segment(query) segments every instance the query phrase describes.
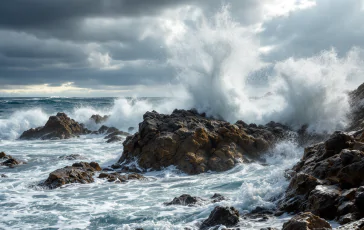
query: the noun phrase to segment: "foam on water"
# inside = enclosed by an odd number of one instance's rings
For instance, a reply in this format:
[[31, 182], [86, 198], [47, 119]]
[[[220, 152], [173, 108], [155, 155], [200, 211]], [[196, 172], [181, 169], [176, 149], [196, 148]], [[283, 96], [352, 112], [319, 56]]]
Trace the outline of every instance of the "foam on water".
[[[288, 182], [283, 175], [285, 169], [291, 167], [298, 159], [302, 151], [290, 142], [281, 143], [266, 156], [268, 165], [252, 164], [242, 164], [229, 171], [221, 173], [207, 173], [196, 176], [191, 176], [180, 173], [173, 167], [157, 172], [150, 172], [146, 174], [148, 181], [134, 181], [124, 184], [113, 184], [97, 178], [95, 183], [84, 185], [78, 184], [66, 186], [60, 189], [52, 190], [37, 189], [32, 186], [47, 178], [50, 171], [69, 165], [75, 161], [59, 161], [58, 157], [67, 154], [79, 154], [86, 157], [86, 161], [96, 161], [105, 167], [111, 162], [116, 162], [122, 151], [120, 144], [105, 144], [103, 137], [86, 136], [79, 139], [75, 139], [60, 141], [22, 141], [21, 148], [16, 140], [0, 144], [0, 148], [6, 147], [7, 152], [17, 158], [27, 160], [29, 164], [13, 169], [1, 168], [1, 173], [5, 173], [9, 178], [0, 178], [0, 203], [2, 219], [0, 224], [0, 228], [27, 229], [33, 228], [90, 229], [133, 229], [140, 226], [146, 229], [181, 229], [186, 226], [197, 230], [199, 222], [207, 217], [213, 208], [217, 205], [224, 205], [237, 207], [242, 214], [258, 206], [271, 207], [275, 205], [274, 200], [286, 187]], [[163, 203], [185, 193], [206, 198], [210, 197], [215, 193], [221, 193], [229, 199], [219, 203], [194, 207], [172, 206], [164, 206]], [[256, 229], [262, 227], [272, 226], [280, 227], [288, 217], [284, 216], [280, 218], [273, 218], [267, 222], [242, 221], [244, 229]]]

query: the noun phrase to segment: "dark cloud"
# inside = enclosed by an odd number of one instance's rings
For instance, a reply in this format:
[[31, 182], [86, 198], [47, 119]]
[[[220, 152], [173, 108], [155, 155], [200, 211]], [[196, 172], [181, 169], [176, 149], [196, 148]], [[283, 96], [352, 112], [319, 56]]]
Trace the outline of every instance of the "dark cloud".
[[[265, 10], [263, 6], [267, 3], [271, 4], [273, 0], [205, 0], [77, 0], [10, 0], [1, 2], [0, 13], [0, 90], [7, 85], [26, 85], [49, 84], [55, 86], [68, 82], [74, 82], [75, 86], [89, 88], [99, 88], [105, 86], [130, 86], [143, 84], [152, 85], [175, 83], [174, 70], [166, 64], [167, 54], [163, 32], [160, 27], [161, 17], [166, 11], [184, 5], [192, 5], [203, 10], [208, 19], [218, 11], [223, 3], [230, 3], [233, 18], [245, 26], [262, 21]], [[259, 34], [262, 45], [277, 47], [265, 57], [269, 61], [276, 61], [292, 56], [309, 56], [322, 50], [336, 47], [340, 53], [346, 52], [354, 45], [364, 48], [364, 18], [361, 3], [357, 0], [336, 1], [328, 0], [317, 0], [317, 6], [308, 9], [295, 11], [286, 16], [276, 17], [263, 23], [264, 31]]]

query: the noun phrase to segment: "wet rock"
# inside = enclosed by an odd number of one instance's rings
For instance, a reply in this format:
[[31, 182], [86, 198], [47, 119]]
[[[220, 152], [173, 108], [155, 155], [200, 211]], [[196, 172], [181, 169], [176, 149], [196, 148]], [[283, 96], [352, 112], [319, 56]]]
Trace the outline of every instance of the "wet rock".
[[226, 197], [223, 196], [223, 195], [215, 193], [211, 198], [210, 196], [210, 198], [212, 202], [212, 203], [216, 203], [224, 200], [227, 200]]
[[337, 214], [337, 199], [341, 194], [340, 188], [336, 186], [332, 186], [318, 185], [310, 194], [308, 198], [307, 210], [311, 211], [313, 214], [317, 215], [326, 219], [334, 219]]
[[7, 178], [8, 176], [4, 174], [2, 174], [1, 173], [0, 178]]
[[208, 218], [204, 221], [203, 222], [200, 228], [202, 230], [208, 229], [208, 228], [216, 226], [223, 225], [227, 227], [233, 227], [237, 225], [239, 221], [239, 216], [240, 218], [239, 212], [233, 207], [224, 207], [218, 206], [214, 208], [214, 209], [210, 214]]
[[129, 133], [133, 132], [135, 129], [135, 127], [129, 127], [128, 130]]
[[283, 226], [282, 230], [317, 230], [332, 229], [330, 224], [326, 221], [317, 216], [313, 215], [312, 213], [306, 212], [307, 213], [302, 213], [294, 217], [290, 220], [287, 222], [283, 224]]
[[100, 173], [99, 177], [97, 178], [106, 179], [109, 181], [107, 182], [115, 182], [119, 183], [126, 182], [130, 180], [143, 180], [147, 179], [143, 176], [139, 174], [134, 173], [132, 174], [122, 175], [118, 173]]
[[357, 221], [349, 223], [351, 224], [346, 224], [337, 228], [334, 229], [341, 230], [363, 230], [364, 226], [364, 218]]
[[120, 142], [124, 139], [123, 138], [119, 136], [114, 136], [110, 138], [107, 140], [107, 143], [111, 143]]
[[47, 122], [44, 127], [33, 128], [24, 132], [19, 138], [23, 140], [38, 139], [48, 140], [53, 139], [67, 139], [81, 135], [89, 133], [89, 131], [80, 124], [67, 116], [65, 113], [59, 113], [55, 116], [51, 116]]
[[6, 166], [10, 168], [13, 168], [18, 165], [27, 164], [25, 161], [22, 161], [14, 158], [10, 155], [8, 155], [3, 152], [1, 152], [0, 155], [0, 160], [2, 160], [2, 162], [0, 162], [1, 167], [2, 166]]
[[92, 115], [90, 119], [91, 120], [95, 122], [97, 124], [104, 123], [102, 122], [108, 121], [106, 120], [110, 117], [107, 115], [101, 116], [97, 114], [96, 115]]
[[201, 204], [204, 200], [202, 198], [198, 197], [192, 197], [192, 196], [188, 194], [184, 194], [179, 197], [176, 197], [170, 202], [163, 203], [167, 206], [176, 205], [189, 206], [193, 206], [198, 204], [199, 203]]
[[[355, 90], [350, 93], [350, 102], [352, 110], [352, 112], [350, 115], [350, 119], [351, 121], [348, 130], [356, 130], [364, 128], [364, 101], [364, 83], [361, 85]], [[364, 138], [363, 141], [361, 142], [364, 142]]]
[[59, 159], [62, 160], [78, 160], [87, 159], [79, 154], [70, 154], [72, 155], [68, 155], [60, 156]]
[[84, 162], [80, 162], [72, 165], [73, 166], [68, 166], [61, 169], [58, 169], [49, 174], [47, 180], [39, 184], [39, 186], [46, 187], [50, 189], [54, 189], [62, 186], [66, 184], [77, 183], [85, 184], [94, 182], [93, 176], [95, 171], [101, 171], [99, 164], [94, 162], [88, 163]]
[[180, 170], [189, 174], [196, 174], [208, 171], [224, 171], [232, 168], [238, 163], [243, 162], [245, 158], [259, 159], [262, 153], [266, 152], [275, 142], [284, 136], [285, 130], [276, 128], [276, 126], [248, 126], [241, 121], [233, 124], [224, 121], [207, 118], [202, 114], [198, 114], [196, 110], [176, 110], [170, 115], [165, 115], [154, 112], [147, 112], [143, 117], [143, 122], [139, 124], [139, 129], [137, 133], [132, 136], [127, 137], [124, 143], [124, 150], [122, 155], [118, 162], [120, 166], [127, 164], [136, 160], [140, 167], [144, 169], [161, 170], [162, 168], [174, 165]]

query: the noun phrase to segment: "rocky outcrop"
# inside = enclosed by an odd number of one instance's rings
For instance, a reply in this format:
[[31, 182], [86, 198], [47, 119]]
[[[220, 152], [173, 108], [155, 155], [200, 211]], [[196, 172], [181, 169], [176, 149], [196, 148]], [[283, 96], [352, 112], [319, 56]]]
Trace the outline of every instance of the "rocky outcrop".
[[335, 219], [341, 224], [345, 224], [359, 219], [364, 217], [364, 187], [360, 187], [364, 184], [364, 155], [362, 138], [364, 131], [350, 133], [336, 132], [328, 139], [324, 142], [313, 145], [306, 148], [302, 159], [292, 169], [292, 178], [284, 198], [280, 203], [281, 210], [295, 213], [305, 211], [310, 212], [323, 218], [331, 220]]
[[201, 230], [209, 229], [210, 228], [216, 226], [224, 225], [226, 227], [232, 227], [236, 226], [239, 222], [240, 213], [233, 207], [224, 207], [218, 206], [214, 208], [214, 209], [210, 214], [208, 218], [204, 221], [200, 227]]
[[94, 114], [96, 115], [92, 115], [90, 119], [91, 120], [95, 122], [97, 124], [103, 123], [107, 121], [109, 117], [108, 115], [101, 116], [98, 114]]
[[0, 166], [6, 166], [10, 168], [13, 168], [18, 165], [26, 164], [26, 162], [24, 161], [19, 160], [14, 158], [10, 155], [5, 154], [4, 152], [0, 152], [0, 161], [3, 161], [1, 162], [0, 162]]
[[350, 93], [350, 99], [352, 110], [352, 112], [350, 116], [351, 122], [351, 123], [348, 130], [354, 130], [364, 128], [364, 83], [361, 85], [355, 90]]
[[61, 169], [58, 169], [50, 173], [46, 181], [39, 184], [39, 186], [45, 187], [50, 189], [54, 189], [62, 186], [68, 184], [74, 183], [78, 183], [85, 184], [94, 182], [93, 176], [96, 171], [101, 171], [99, 164], [94, 162], [88, 163], [84, 162], [80, 162], [72, 165], [73, 166], [68, 166]]
[[147, 179], [145, 177], [141, 175], [136, 173], [124, 175], [122, 175], [118, 173], [100, 173], [99, 177], [97, 178], [106, 179], [109, 181], [107, 182], [114, 182], [119, 183], [126, 182], [130, 180], [143, 180]]
[[59, 113], [55, 116], [51, 116], [47, 122], [44, 127], [33, 128], [24, 132], [19, 138], [23, 140], [38, 139], [48, 140], [51, 139], [67, 139], [81, 135], [90, 133], [90, 131], [85, 128], [80, 124], [74, 120], [70, 118], [64, 113]]
[[175, 197], [171, 202], [168, 202], [164, 203], [164, 205], [169, 206], [173, 205], [192, 206], [201, 205], [209, 203], [214, 203], [219, 202], [223, 200], [226, 200], [226, 198], [220, 194], [214, 194], [210, 199], [206, 199], [199, 197], [194, 197], [188, 194], [184, 194], [179, 197]]
[[141, 168], [157, 170], [173, 165], [182, 171], [189, 174], [196, 174], [210, 171], [224, 171], [233, 168], [237, 163], [242, 162], [247, 159], [259, 159], [262, 153], [264, 153], [278, 140], [285, 137], [288, 128], [282, 125], [272, 122], [264, 126], [258, 126], [254, 124], [248, 125], [241, 121], [234, 124], [219, 120], [208, 118], [203, 114], [199, 114], [194, 110], [176, 110], [170, 115], [165, 115], [154, 112], [147, 112], [143, 117], [143, 122], [139, 124], [139, 129], [137, 133], [128, 137], [124, 143], [124, 150], [122, 155], [118, 162], [119, 168], [136, 160]]
[[319, 230], [332, 229], [330, 224], [326, 221], [317, 216], [313, 215], [312, 213], [306, 212], [307, 213], [302, 213], [294, 217], [290, 220], [288, 222], [284, 223], [282, 230]]

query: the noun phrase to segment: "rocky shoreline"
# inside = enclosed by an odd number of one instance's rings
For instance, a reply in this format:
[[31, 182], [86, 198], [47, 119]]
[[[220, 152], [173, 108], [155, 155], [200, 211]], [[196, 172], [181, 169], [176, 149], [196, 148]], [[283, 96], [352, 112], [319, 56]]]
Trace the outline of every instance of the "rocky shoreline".
[[[218, 228], [220, 224], [231, 229], [239, 229], [239, 224], [247, 218], [266, 221], [271, 217], [286, 213], [297, 215], [283, 225], [283, 230], [304, 229], [333, 229], [327, 221], [336, 221], [341, 225], [338, 229], [363, 229], [364, 224], [364, 84], [350, 94], [352, 110], [350, 124], [347, 130], [334, 132], [330, 135], [310, 135], [304, 126], [297, 132], [282, 124], [271, 122], [265, 125], [247, 124], [241, 120], [233, 124], [207, 116], [194, 110], [176, 110], [170, 115], [160, 114], [154, 111], [145, 113], [136, 133], [132, 135], [112, 127], [103, 126], [93, 131], [62, 113], [50, 117], [48, 121], [43, 127], [33, 128], [24, 132], [19, 139], [24, 140], [40, 139], [45, 140], [53, 140], [75, 138], [81, 135], [104, 135], [107, 143], [124, 141], [122, 154], [119, 160], [108, 168], [102, 169], [97, 162], [80, 162], [51, 172], [46, 180], [37, 185], [49, 189], [55, 189], [71, 183], [93, 183], [95, 177], [114, 183], [126, 183], [130, 180], [149, 180], [142, 174], [148, 170], [159, 170], [173, 165], [182, 172], [192, 175], [208, 172], [220, 172], [230, 170], [238, 164], [264, 160], [264, 154], [282, 140], [291, 139], [306, 147], [302, 159], [292, 168], [287, 170], [286, 175], [290, 183], [286, 191], [278, 200], [276, 209], [270, 210], [259, 207], [247, 214], [241, 214], [233, 207], [216, 206], [207, 219], [200, 223], [200, 229]], [[209, 198], [194, 197], [188, 194], [183, 194], [164, 205], [182, 205], [191, 207], [211, 203], [218, 203], [229, 198], [216, 194]], [[1, 166], [16, 167], [26, 163], [0, 152]], [[101, 125], [107, 121], [110, 116], [93, 115], [89, 120]], [[63, 156], [67, 160], [77, 160], [78, 156]]]

